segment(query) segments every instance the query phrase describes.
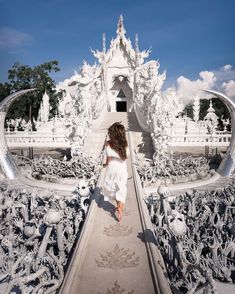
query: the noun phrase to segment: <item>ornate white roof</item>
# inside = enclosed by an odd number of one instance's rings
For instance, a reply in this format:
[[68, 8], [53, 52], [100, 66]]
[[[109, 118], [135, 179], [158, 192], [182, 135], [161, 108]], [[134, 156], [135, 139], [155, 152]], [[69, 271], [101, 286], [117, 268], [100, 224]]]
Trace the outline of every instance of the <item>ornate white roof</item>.
[[92, 51], [93, 55], [98, 59], [99, 63], [105, 64], [109, 67], [131, 67], [135, 68], [138, 65], [142, 64], [144, 61], [144, 59], [148, 57], [150, 52], [149, 50], [140, 52], [138, 48], [138, 44], [136, 41], [136, 48], [133, 50], [131, 42], [129, 38], [127, 39], [125, 35], [126, 31], [124, 27], [122, 14], [119, 19], [117, 26], [117, 34], [116, 38], [111, 40], [110, 47], [106, 53], [105, 44], [105, 39], [103, 36], [103, 51]]

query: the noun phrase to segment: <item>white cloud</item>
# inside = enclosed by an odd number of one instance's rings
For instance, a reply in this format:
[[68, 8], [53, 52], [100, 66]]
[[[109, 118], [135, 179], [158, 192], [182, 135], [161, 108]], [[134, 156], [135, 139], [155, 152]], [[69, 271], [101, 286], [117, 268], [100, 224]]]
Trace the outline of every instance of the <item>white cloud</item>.
[[221, 70], [226, 71], [228, 71], [232, 69], [232, 65], [228, 64], [224, 65], [221, 69]]
[[0, 48], [8, 48], [12, 49], [29, 43], [32, 39], [32, 37], [28, 34], [9, 28], [6, 28], [0, 28]]
[[218, 86], [222, 83], [231, 80], [235, 80], [235, 71], [232, 66], [233, 65], [227, 64], [226, 64], [218, 70], [213, 71], [215, 75], [217, 78], [217, 82]]
[[221, 92], [222, 92], [227, 96], [234, 99], [235, 101], [235, 81], [233, 80], [229, 80], [231, 81], [225, 82], [223, 83], [221, 87]]
[[213, 88], [216, 82], [216, 77], [214, 73], [212, 72], [207, 71], [203, 71], [199, 73], [200, 78], [196, 80], [191, 80], [183, 76], [180, 76], [177, 80], [177, 84], [176, 88], [177, 96], [186, 104], [192, 101], [195, 96], [201, 97], [201, 98], [205, 96], [205, 95], [201, 90], [205, 89], [209, 89]]
[[206, 98], [205, 93], [201, 90], [205, 89], [216, 90], [221, 92], [230, 97], [235, 99], [235, 71], [231, 64], [227, 64], [217, 70], [211, 71], [201, 71], [199, 74], [199, 78], [195, 80], [192, 80], [186, 77], [181, 76], [177, 78], [176, 88], [176, 92], [177, 96], [185, 105], [192, 102], [195, 96], [202, 98]]

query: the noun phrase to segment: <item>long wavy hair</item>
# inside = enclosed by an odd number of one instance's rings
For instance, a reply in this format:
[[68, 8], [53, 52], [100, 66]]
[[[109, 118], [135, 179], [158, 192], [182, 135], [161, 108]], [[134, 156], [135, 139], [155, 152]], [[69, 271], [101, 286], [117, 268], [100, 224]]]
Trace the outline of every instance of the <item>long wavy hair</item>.
[[128, 146], [126, 137], [125, 128], [121, 123], [117, 122], [116, 122], [108, 128], [108, 134], [110, 139], [109, 143], [110, 147], [116, 151], [122, 160], [125, 160], [127, 157], [126, 151], [126, 147]]

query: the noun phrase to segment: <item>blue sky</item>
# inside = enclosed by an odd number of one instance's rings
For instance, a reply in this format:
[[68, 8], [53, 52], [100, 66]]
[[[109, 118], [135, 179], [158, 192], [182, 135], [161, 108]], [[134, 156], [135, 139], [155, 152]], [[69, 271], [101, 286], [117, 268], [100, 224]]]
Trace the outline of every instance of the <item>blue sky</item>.
[[119, 15], [123, 14], [126, 31], [134, 44], [135, 33], [139, 33], [139, 49], [153, 49], [149, 59], [159, 59], [161, 66], [161, 70], [167, 69], [167, 85], [174, 83], [181, 74], [189, 79], [197, 79], [200, 71], [217, 71], [227, 63], [235, 67], [235, 0], [147, 0], [143, 1], [137, 0], [88, 0], [84, 1], [76, 0], [0, 0], [0, 82], [7, 82], [7, 70], [17, 61], [32, 66], [51, 60], [58, 60], [61, 71], [52, 77], [58, 82], [70, 77], [75, 69], [79, 69], [84, 59], [93, 64], [94, 59], [89, 49], [101, 49], [102, 39], [102, 33], [106, 32], [107, 48], [112, 37], [116, 37], [116, 28]]

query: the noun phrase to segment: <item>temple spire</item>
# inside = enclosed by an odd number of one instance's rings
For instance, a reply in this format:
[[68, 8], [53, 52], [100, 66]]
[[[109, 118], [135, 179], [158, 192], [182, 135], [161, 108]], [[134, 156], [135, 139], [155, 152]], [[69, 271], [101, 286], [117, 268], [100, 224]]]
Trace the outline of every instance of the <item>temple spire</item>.
[[135, 39], [135, 48], [136, 52], [139, 52], [138, 37], [138, 35], [136, 32]]
[[106, 51], [106, 37], [105, 33], [103, 33], [102, 38], [103, 52], [104, 54]]
[[139, 51], [138, 38], [138, 34], [136, 34], [135, 37], [135, 56], [136, 66], [139, 66]]
[[125, 35], [126, 31], [123, 24], [123, 18], [122, 13], [119, 18], [118, 24], [117, 27], [117, 35], [121, 37]]

